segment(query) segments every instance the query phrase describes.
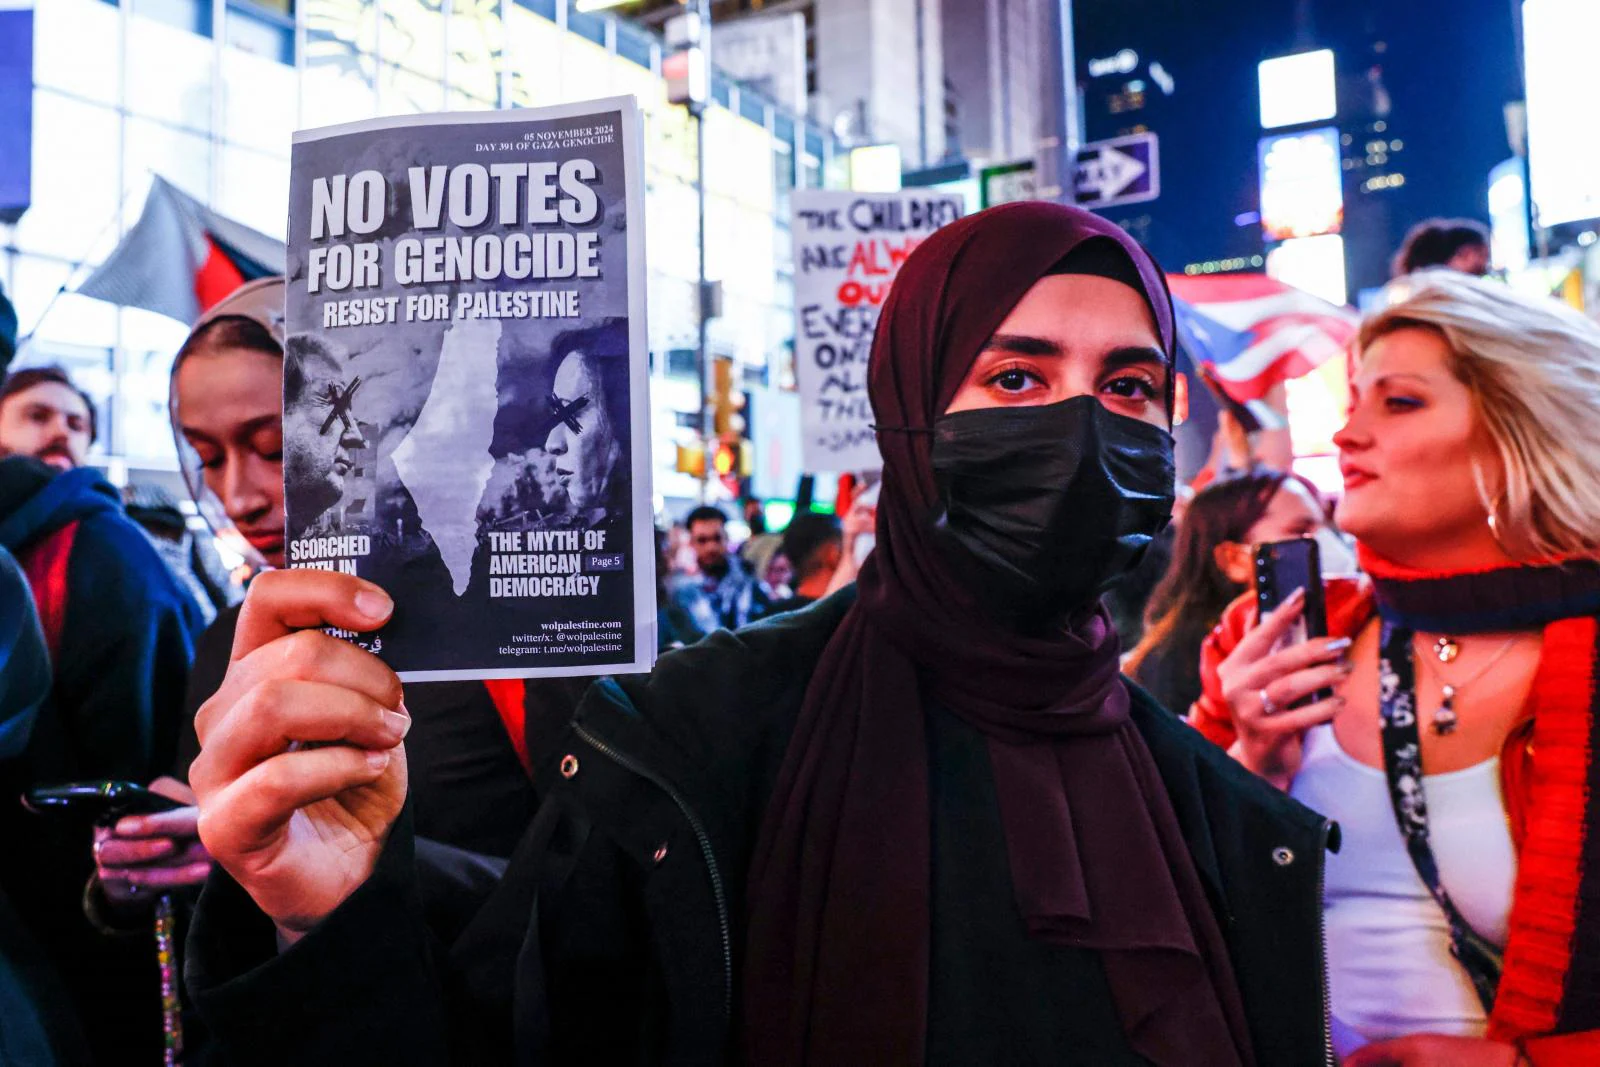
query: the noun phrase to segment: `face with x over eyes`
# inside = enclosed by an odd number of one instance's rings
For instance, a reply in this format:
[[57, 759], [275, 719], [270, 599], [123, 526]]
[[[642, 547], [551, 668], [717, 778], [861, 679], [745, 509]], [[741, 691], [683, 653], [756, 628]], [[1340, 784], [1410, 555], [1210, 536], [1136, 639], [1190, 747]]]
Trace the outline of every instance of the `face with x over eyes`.
[[551, 404], [556, 421], [545, 441], [545, 451], [555, 459], [557, 478], [574, 507], [581, 510], [602, 506], [606, 500], [610, 476], [620, 454], [611, 412], [607, 410], [599, 371], [592, 356], [578, 349], [568, 354], [557, 368], [552, 387]]

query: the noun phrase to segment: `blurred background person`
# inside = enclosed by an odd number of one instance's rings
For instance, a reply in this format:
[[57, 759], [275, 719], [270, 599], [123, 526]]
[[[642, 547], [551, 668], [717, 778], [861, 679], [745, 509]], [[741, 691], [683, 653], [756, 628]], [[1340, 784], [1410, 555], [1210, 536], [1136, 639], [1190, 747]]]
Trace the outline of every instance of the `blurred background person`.
[[698, 565], [695, 550], [687, 526], [682, 522], [672, 522], [667, 531], [667, 555], [671, 565], [672, 576], [694, 574], [698, 572]]
[[1491, 262], [1490, 234], [1488, 228], [1474, 220], [1462, 218], [1430, 218], [1419, 223], [1409, 231], [1393, 262], [1392, 273], [1397, 279], [1430, 268], [1442, 267], [1476, 276], [1488, 274]]
[[751, 575], [755, 578], [770, 603], [790, 596], [793, 577], [792, 561], [781, 552], [783, 538], [780, 533], [768, 531], [762, 506], [759, 500], [750, 497], [742, 502], [742, 522], [749, 532], [743, 543], [737, 546], [737, 556]]
[[1336, 436], [1345, 483], [1337, 519], [1358, 541], [1369, 581], [1327, 583], [1328, 638], [1281, 647], [1301, 608], [1293, 599], [1254, 628], [1248, 598], [1232, 605], [1203, 653], [1204, 692], [1193, 713], [1194, 723], [1249, 768], [1341, 825], [1343, 846], [1329, 861], [1325, 892], [1331, 1002], [1339, 1051], [1348, 1067], [1508, 1065], [1522, 1057], [1536, 1066], [1600, 1063], [1600, 1008], [1594, 978], [1600, 963], [1600, 914], [1584, 903], [1584, 887], [1600, 882], [1600, 791], [1591, 787], [1597, 773], [1596, 638], [1600, 599], [1600, 328], [1564, 305], [1453, 271], [1421, 275], [1411, 296], [1368, 320], [1361, 330], [1349, 421]]
[[658, 526], [654, 530], [654, 540], [656, 552], [655, 583], [657, 614], [657, 643], [659, 653], [683, 646], [686, 642], [682, 635], [690, 629], [692, 625], [683, 614], [669, 592], [669, 582], [673, 573], [670, 555], [670, 539], [667, 531]]
[[704, 505], [691, 510], [686, 519], [686, 525], [695, 555], [697, 573], [675, 578], [669, 590], [690, 632], [681, 635], [688, 644], [720, 628], [734, 630], [763, 617], [770, 603], [755, 577], [730, 549], [726, 515], [716, 506]]
[[768, 614], [777, 614], [802, 608], [822, 598], [843, 556], [844, 536], [841, 522], [837, 516], [805, 511], [795, 516], [785, 530], [782, 540], [782, 555], [791, 561], [794, 574], [792, 595], [773, 604]]
[[761, 592], [769, 603], [788, 598], [792, 592], [791, 587], [794, 575], [793, 567], [789, 558], [782, 550], [783, 536], [775, 533], [759, 533], [751, 536], [740, 549], [738, 555], [751, 575], [756, 578]]
[[1285, 472], [1259, 468], [1222, 477], [1194, 495], [1178, 528], [1167, 568], [1150, 598], [1142, 641], [1133, 650], [1123, 668], [1164, 706], [1181, 716], [1200, 695], [1199, 658], [1201, 645], [1229, 604], [1249, 589], [1253, 573], [1253, 545], [1315, 535], [1325, 527], [1324, 509], [1310, 486]]
[[767, 534], [768, 530], [762, 501], [752, 496], [744, 500], [741, 505], [744, 521], [749, 530], [751, 537]]
[[18, 370], [8, 375], [0, 387], [0, 458], [15, 455], [32, 456], [60, 470], [68, 470], [82, 466], [97, 435], [95, 410], [89, 395], [75, 385], [60, 367], [41, 367]]

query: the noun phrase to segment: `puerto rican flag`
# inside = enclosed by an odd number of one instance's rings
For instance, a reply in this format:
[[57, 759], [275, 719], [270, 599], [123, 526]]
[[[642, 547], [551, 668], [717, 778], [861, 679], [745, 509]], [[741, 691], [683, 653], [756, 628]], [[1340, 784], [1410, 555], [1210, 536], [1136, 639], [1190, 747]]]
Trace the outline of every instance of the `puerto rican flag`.
[[1219, 274], [1202, 276], [1168, 275], [1179, 337], [1193, 360], [1210, 368], [1230, 395], [1241, 402], [1262, 398], [1277, 383], [1305, 375], [1333, 357], [1343, 354], [1357, 333], [1359, 318], [1355, 312], [1261, 274]]
[[102, 263], [75, 291], [81, 294], [122, 306], [143, 308], [190, 326], [201, 314], [247, 281], [284, 272], [285, 252], [283, 243], [214, 212], [158, 175], [153, 180], [141, 216]]

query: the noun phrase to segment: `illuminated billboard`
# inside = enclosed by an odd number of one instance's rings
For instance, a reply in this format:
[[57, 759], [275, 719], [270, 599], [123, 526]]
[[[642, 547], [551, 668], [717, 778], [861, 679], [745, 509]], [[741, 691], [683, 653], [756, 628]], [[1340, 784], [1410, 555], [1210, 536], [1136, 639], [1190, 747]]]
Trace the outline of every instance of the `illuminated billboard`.
[[1288, 240], [1269, 252], [1266, 258], [1266, 273], [1272, 277], [1337, 305], [1344, 305], [1347, 301], [1344, 248], [1341, 236], [1332, 234]]
[[1594, 42], [1600, 39], [1600, 5], [1593, 0], [1524, 0], [1523, 11], [1530, 191], [1539, 225], [1546, 227], [1600, 217], [1600, 127], [1594, 119]]
[[1497, 267], [1518, 272], [1527, 266], [1530, 256], [1527, 222], [1527, 204], [1523, 159], [1512, 157], [1495, 166], [1489, 173], [1488, 203], [1491, 225], [1492, 261]]
[[1322, 121], [1333, 118], [1337, 112], [1334, 55], [1331, 50], [1324, 49], [1265, 60], [1258, 65], [1261, 125], [1265, 129]]
[[1263, 137], [1258, 146], [1260, 185], [1261, 221], [1266, 238], [1272, 241], [1340, 232], [1343, 216], [1343, 187], [1338, 130], [1332, 126], [1305, 131]]

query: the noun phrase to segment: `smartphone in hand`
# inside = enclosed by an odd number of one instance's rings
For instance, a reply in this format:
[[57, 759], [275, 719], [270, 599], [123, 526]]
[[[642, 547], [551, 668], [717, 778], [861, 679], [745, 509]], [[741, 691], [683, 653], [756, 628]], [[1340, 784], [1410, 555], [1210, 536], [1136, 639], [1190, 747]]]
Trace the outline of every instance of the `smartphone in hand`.
[[[1279, 644], [1283, 648], [1328, 635], [1318, 543], [1310, 537], [1257, 545], [1254, 551], [1255, 589], [1259, 618], [1277, 608], [1298, 590], [1305, 590], [1305, 602], [1300, 618]], [[1331, 690], [1321, 690], [1291, 705], [1297, 708], [1331, 697]]]
[[38, 787], [28, 790], [22, 797], [23, 807], [36, 814], [56, 813], [87, 816], [100, 825], [111, 825], [124, 816], [153, 814], [185, 807], [183, 803], [131, 782], [114, 780], [98, 780]]

